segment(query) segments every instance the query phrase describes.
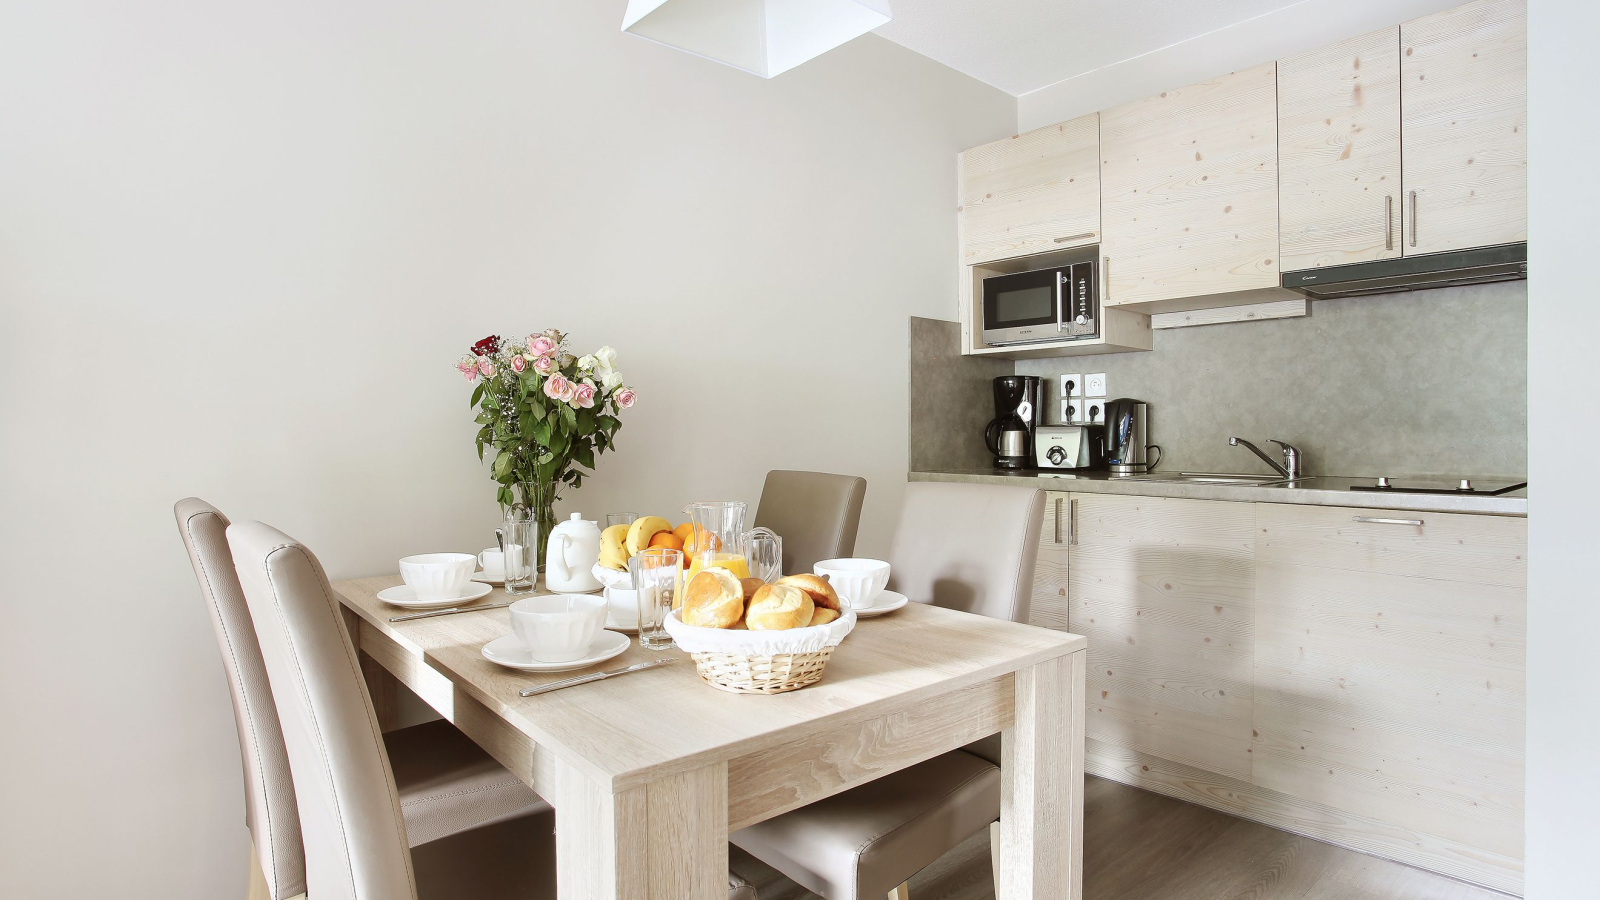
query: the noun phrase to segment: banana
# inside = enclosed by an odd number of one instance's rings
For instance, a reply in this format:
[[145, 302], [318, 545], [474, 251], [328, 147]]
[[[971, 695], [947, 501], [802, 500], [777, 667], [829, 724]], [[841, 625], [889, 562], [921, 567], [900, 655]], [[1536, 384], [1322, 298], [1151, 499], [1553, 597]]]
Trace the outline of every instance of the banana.
[[629, 553], [625, 547], [630, 525], [620, 524], [608, 527], [602, 532], [600, 546], [599, 562], [602, 567], [618, 570], [626, 570]]
[[625, 544], [629, 556], [634, 555], [647, 548], [652, 537], [662, 531], [671, 531], [672, 527], [668, 520], [655, 516], [646, 516], [638, 519], [633, 522], [628, 532]]

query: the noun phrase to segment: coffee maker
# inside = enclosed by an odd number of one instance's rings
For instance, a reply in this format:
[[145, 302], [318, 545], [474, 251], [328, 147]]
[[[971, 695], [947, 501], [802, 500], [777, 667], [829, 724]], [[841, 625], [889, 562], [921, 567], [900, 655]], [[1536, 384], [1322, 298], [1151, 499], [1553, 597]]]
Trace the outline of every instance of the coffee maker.
[[1043, 408], [1042, 379], [1037, 376], [1011, 376], [996, 377], [993, 382], [995, 416], [986, 427], [985, 438], [989, 450], [994, 455], [996, 468], [1030, 468], [1034, 467], [1035, 437], [1038, 428], [1043, 422]]
[[[1106, 431], [1104, 440], [1105, 458], [1113, 475], [1128, 475], [1143, 474], [1152, 470], [1161, 459], [1159, 446], [1148, 444], [1148, 406], [1142, 401], [1126, 398], [1109, 401], [1105, 406]], [[1149, 462], [1147, 452], [1152, 449], [1157, 451], [1156, 462]]]

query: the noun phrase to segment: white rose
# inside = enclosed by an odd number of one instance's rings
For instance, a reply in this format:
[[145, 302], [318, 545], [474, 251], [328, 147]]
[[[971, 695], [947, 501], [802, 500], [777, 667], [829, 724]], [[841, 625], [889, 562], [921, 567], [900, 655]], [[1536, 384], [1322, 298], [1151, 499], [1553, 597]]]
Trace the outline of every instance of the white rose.
[[591, 371], [595, 369], [598, 361], [595, 355], [587, 355], [578, 359], [577, 364], [578, 368], [582, 371]]
[[614, 370], [610, 370], [601, 374], [601, 385], [606, 392], [612, 392], [623, 383], [623, 376], [618, 372]]
[[615, 368], [616, 352], [611, 346], [607, 345], [601, 348], [594, 353], [592, 358], [597, 360], [599, 368], [608, 371]]

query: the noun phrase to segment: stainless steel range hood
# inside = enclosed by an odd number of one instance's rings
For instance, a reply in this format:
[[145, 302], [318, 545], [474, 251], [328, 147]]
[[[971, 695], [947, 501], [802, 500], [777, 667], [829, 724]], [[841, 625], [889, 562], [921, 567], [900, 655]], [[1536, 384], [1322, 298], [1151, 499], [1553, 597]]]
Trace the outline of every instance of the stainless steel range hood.
[[1315, 299], [1323, 299], [1522, 279], [1527, 277], [1526, 242], [1489, 247], [1288, 272], [1281, 274], [1281, 286]]

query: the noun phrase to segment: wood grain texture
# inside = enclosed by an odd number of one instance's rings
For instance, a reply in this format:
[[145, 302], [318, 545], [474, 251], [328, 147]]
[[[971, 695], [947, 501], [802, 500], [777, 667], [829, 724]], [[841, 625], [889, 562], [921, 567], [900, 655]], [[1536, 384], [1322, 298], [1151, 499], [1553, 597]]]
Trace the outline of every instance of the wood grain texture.
[[1086, 651], [1079, 650], [1068, 657], [1059, 657], [1015, 673], [1016, 707], [1014, 726], [1003, 732], [999, 900], [1082, 900], [1082, 799], [1084, 766], [1083, 743], [1072, 736], [1083, 733]]
[[1101, 112], [1102, 256], [1110, 260], [1103, 278], [1105, 304], [1156, 312], [1218, 306], [1215, 300], [1196, 299], [1237, 291], [1279, 287], [1276, 98], [1275, 64], [1267, 63]]
[[1072, 548], [1070, 576], [1073, 630], [1089, 638], [1088, 736], [1241, 778], [1250, 777], [1254, 642], [1254, 518], [1251, 504], [1077, 493], [1077, 545]]
[[1411, 221], [1411, 203], [1405, 203], [1405, 252], [1408, 256], [1527, 240], [1527, 199], [1526, 0], [1481, 0], [1402, 24], [1402, 131], [1405, 191], [1416, 193], [1416, 221]]
[[1429, 513], [1422, 527], [1358, 523], [1352, 518], [1371, 511], [1259, 505], [1255, 781], [1261, 786], [1452, 842], [1465, 851], [1472, 881], [1517, 888], [1521, 870], [1506, 871], [1522, 857], [1525, 701], [1526, 519]]
[[1278, 117], [1281, 267], [1286, 271], [1401, 257], [1401, 106], [1399, 29], [1395, 26], [1278, 60]]
[[1297, 317], [1310, 315], [1310, 300], [1303, 297], [1288, 299], [1274, 299], [1263, 302], [1214, 308], [1155, 314], [1150, 317], [1151, 327], [1156, 330], [1203, 325]]
[[1099, 242], [1098, 114], [1091, 114], [967, 150], [959, 156], [963, 262], [973, 264]]
[[1030, 603], [1029, 624], [1070, 632], [1069, 568], [1070, 558], [1071, 498], [1066, 492], [1047, 492], [1045, 507]]

